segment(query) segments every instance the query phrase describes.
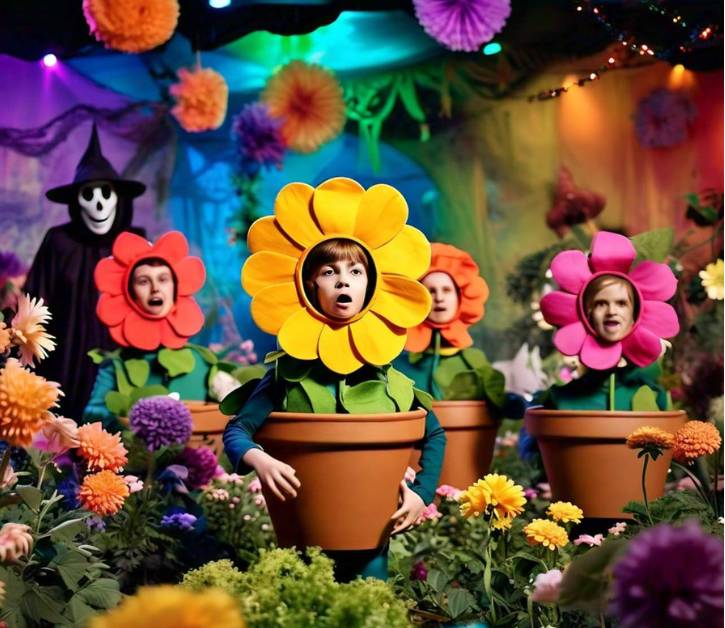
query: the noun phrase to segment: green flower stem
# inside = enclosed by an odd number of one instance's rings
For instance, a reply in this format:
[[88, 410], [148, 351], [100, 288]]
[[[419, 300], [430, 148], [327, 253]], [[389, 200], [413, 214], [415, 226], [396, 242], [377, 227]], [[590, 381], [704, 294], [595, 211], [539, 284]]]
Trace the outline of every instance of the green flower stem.
[[0, 482], [4, 477], [4, 475], [9, 464], [11, 455], [11, 446], [8, 444], [4, 452], [2, 459], [0, 463]]
[[488, 598], [491, 619], [494, 624], [497, 621], [495, 607], [495, 603], [491, 586], [492, 572], [491, 533], [490, 527], [489, 527], [486, 539], [485, 554], [484, 577], [484, 589]]
[[610, 375], [609, 380], [609, 410], [614, 412], [616, 403], [615, 402], [615, 392], [616, 388], [615, 383], [615, 371], [613, 370]]
[[642, 476], [642, 480], [641, 482], [645, 508], [650, 525], [654, 525], [653, 519], [652, 519], [650, 511], [646, 488], [646, 473], [650, 457], [649, 453], [645, 453], [644, 460]]
[[692, 480], [699, 494], [708, 506], [713, 509], [715, 516], [718, 517], [718, 509], [712, 502], [705, 492], [699, 479], [685, 466], [674, 460], [673, 459], [672, 464], [683, 470], [688, 477]]

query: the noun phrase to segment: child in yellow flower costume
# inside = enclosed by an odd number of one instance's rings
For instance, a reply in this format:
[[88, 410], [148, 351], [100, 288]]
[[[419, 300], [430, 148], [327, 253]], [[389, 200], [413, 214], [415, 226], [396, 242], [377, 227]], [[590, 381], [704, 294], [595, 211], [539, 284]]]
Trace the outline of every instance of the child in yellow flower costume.
[[[409, 209], [402, 195], [389, 185], [376, 185], [366, 190], [350, 178], [333, 178], [316, 187], [294, 182], [283, 188], [275, 201], [274, 214], [254, 222], [247, 237], [251, 254], [242, 271], [242, 285], [252, 295], [251, 312], [256, 324], [264, 331], [277, 335], [281, 350], [267, 357], [276, 366], [254, 387], [241, 387], [224, 400], [223, 409], [235, 414], [224, 434], [225, 450], [237, 472], [256, 471], [262, 483], [280, 499], [294, 498], [300, 485], [293, 468], [262, 451], [253, 439], [271, 411], [330, 413], [376, 413], [405, 412], [422, 405], [430, 408], [428, 396], [413, 387], [413, 382], [391, 367], [390, 363], [403, 349], [409, 328], [424, 320], [431, 306], [428, 290], [416, 280], [428, 267], [431, 247], [422, 233], [406, 224]], [[420, 471], [412, 485], [401, 484], [400, 507], [393, 515], [395, 533], [410, 526], [434, 497], [445, 446], [445, 434], [431, 411], [427, 413]], [[341, 581], [357, 575], [387, 577], [387, 546], [371, 551], [339, 551], [332, 553]]]
[[437, 400], [487, 400], [495, 411], [503, 407], [507, 399], [504, 393], [504, 376], [491, 366], [483, 352], [473, 347], [473, 341], [468, 331], [469, 327], [483, 318], [489, 290], [485, 280], [479, 276], [479, 267], [468, 253], [448, 244], [433, 243], [431, 263], [421, 281], [431, 294], [432, 306], [427, 318], [409, 331], [406, 345], [407, 353], [395, 361], [395, 366], [414, 380], [418, 387], [428, 392]]

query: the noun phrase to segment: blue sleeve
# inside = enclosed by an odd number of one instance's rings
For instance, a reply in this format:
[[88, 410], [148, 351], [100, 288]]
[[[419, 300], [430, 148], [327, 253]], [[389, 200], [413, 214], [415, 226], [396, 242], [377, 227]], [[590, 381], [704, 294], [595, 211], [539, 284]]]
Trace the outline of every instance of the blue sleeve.
[[223, 435], [224, 450], [232, 464], [234, 472], [244, 475], [254, 470], [244, 464], [242, 458], [250, 448], [262, 448], [253, 441], [253, 436], [262, 425], [274, 407], [272, 394], [274, 370], [270, 369], [264, 376], [242, 408], [238, 415], [229, 421]]
[[117, 417], [110, 411], [106, 405], [105, 399], [108, 392], [116, 390], [116, 377], [112, 361], [108, 360], [101, 364], [98, 370], [90, 398], [83, 412], [82, 423], [88, 423], [101, 421], [104, 427], [114, 426]]
[[419, 464], [421, 468], [410, 488], [423, 499], [424, 503], [428, 505], [433, 501], [439, 480], [444, 457], [446, 442], [445, 432], [434, 413], [430, 410], [426, 416], [425, 431], [421, 455]]

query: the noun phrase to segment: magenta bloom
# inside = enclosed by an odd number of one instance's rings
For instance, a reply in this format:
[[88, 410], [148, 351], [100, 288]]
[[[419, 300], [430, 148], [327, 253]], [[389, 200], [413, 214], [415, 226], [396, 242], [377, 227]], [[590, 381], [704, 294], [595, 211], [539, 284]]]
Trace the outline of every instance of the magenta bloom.
[[615, 564], [613, 572], [614, 579], [612, 609], [622, 628], [636, 628], [648, 626], [666, 626], [670, 628], [693, 628], [722, 626], [723, 610], [723, 544], [719, 538], [705, 534], [695, 522], [691, 521], [679, 528], [664, 524], [644, 531], [631, 541], [623, 558]]
[[[563, 251], [552, 259], [551, 270], [560, 289], [546, 294], [541, 301], [541, 310], [547, 322], [560, 328], [554, 336], [554, 344], [561, 353], [568, 356], [578, 355], [583, 364], [592, 369], [603, 370], [615, 367], [622, 356], [641, 367], [648, 365], [661, 355], [661, 339], [675, 336], [679, 331], [679, 323], [674, 308], [665, 302], [674, 295], [677, 285], [675, 276], [667, 265], [645, 260], [629, 270], [636, 257], [635, 248], [629, 239], [621, 235], [602, 231], [594, 237], [590, 256], [578, 250]], [[629, 281], [635, 290], [640, 307], [638, 314], [630, 333], [620, 341], [608, 342], [597, 336], [584, 312], [583, 297], [588, 283], [602, 275], [615, 275]]]
[[473, 52], [479, 50], [482, 44], [491, 40], [495, 34], [501, 31], [511, 12], [510, 0], [413, 0], [416, 16], [426, 33], [451, 50]]
[[176, 463], [187, 467], [189, 472], [187, 484], [192, 489], [198, 489], [207, 485], [212, 479], [216, 471], [217, 463], [217, 457], [213, 450], [207, 447], [192, 448], [186, 447], [181, 453], [177, 459]]

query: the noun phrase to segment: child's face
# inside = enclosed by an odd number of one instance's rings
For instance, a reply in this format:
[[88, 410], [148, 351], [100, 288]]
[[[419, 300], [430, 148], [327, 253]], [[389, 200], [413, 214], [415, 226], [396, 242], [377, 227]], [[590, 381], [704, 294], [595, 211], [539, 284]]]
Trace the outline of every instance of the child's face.
[[145, 311], [152, 315], [161, 317], [169, 313], [174, 304], [174, 295], [175, 281], [171, 270], [167, 265], [153, 266], [141, 263], [133, 272], [132, 283], [135, 295], [135, 302]]
[[456, 315], [459, 305], [459, 298], [456, 286], [452, 278], [447, 273], [441, 272], [432, 272], [425, 276], [422, 280], [423, 285], [428, 289], [432, 297], [432, 303], [431, 310], [428, 316], [428, 320], [438, 324], [445, 324], [451, 321]]
[[627, 286], [619, 282], [606, 286], [596, 293], [592, 301], [589, 316], [590, 323], [599, 337], [609, 342], [615, 342], [621, 340], [629, 334], [634, 323], [634, 305]]
[[351, 318], [360, 312], [364, 307], [368, 280], [367, 272], [363, 264], [347, 260], [338, 260], [321, 266], [314, 274], [312, 278], [315, 285], [318, 304], [323, 313], [334, 318], [346, 320]]

